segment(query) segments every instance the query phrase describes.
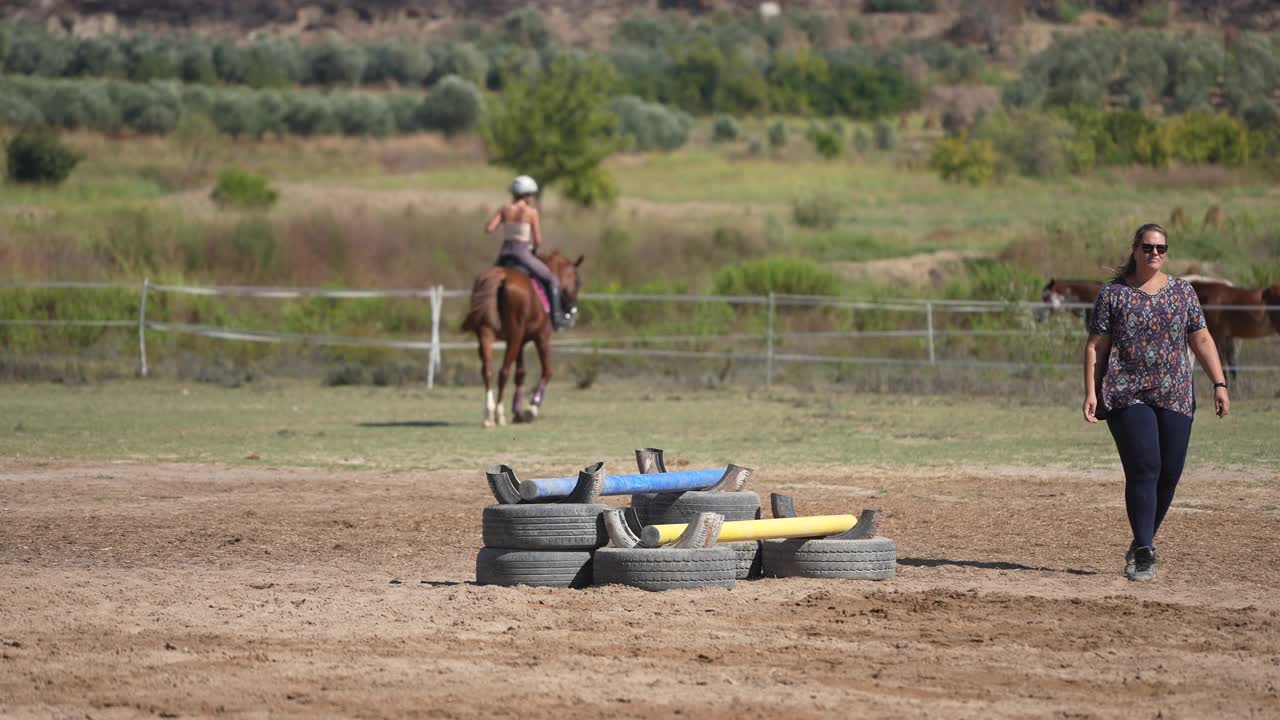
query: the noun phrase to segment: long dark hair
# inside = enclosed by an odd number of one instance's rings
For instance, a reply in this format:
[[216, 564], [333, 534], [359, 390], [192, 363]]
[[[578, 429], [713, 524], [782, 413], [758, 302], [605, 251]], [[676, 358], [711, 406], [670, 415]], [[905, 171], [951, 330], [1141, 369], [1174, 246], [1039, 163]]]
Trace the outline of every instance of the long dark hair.
[[1138, 247], [1146, 233], [1152, 231], [1159, 232], [1168, 243], [1168, 233], [1161, 225], [1153, 223], [1148, 223], [1139, 227], [1135, 232], [1132, 239], [1130, 250], [1126, 262], [1114, 268], [1115, 274], [1112, 281], [1123, 279], [1136, 271], [1137, 264], [1132, 252]]

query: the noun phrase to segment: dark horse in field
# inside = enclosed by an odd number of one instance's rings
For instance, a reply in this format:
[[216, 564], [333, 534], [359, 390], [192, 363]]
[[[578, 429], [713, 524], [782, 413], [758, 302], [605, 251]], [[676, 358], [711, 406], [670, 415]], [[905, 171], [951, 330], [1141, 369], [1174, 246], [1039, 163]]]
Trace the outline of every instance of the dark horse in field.
[[[1280, 307], [1280, 285], [1257, 289], [1238, 288], [1226, 283], [1208, 281], [1192, 280], [1192, 284], [1205, 315], [1207, 328], [1224, 358], [1224, 366], [1235, 380], [1239, 349], [1237, 339], [1261, 338], [1280, 330], [1280, 310], [1268, 311], [1260, 306], [1269, 305]], [[1218, 307], [1214, 306], [1252, 306], [1248, 308], [1240, 307]]]
[[[1051, 277], [1042, 292], [1042, 301], [1045, 305], [1035, 311], [1035, 320], [1043, 321], [1067, 304], [1093, 304], [1104, 283], [1087, 280], [1058, 280]], [[1092, 308], [1071, 308], [1072, 312], [1084, 316], [1086, 328], [1091, 320]]]
[[[507, 424], [502, 402], [504, 390], [512, 365], [516, 366], [512, 416], [516, 422], [528, 422], [536, 417], [545, 397], [546, 386], [552, 374], [550, 363], [552, 325], [550, 316], [537, 296], [530, 276], [522, 270], [505, 267], [493, 267], [480, 274], [473, 285], [470, 310], [462, 326], [464, 331], [473, 331], [478, 339], [485, 390], [485, 427]], [[575, 319], [579, 287], [578, 268], [584, 258], [580, 256], [576, 262], [555, 252], [540, 258], [559, 279], [561, 290], [561, 308]], [[541, 377], [528, 410], [523, 407], [522, 391], [525, 375], [522, 348], [533, 341], [539, 357]], [[492, 346], [496, 339], [506, 341], [506, 349], [498, 376], [498, 386], [496, 399], [492, 387]]]

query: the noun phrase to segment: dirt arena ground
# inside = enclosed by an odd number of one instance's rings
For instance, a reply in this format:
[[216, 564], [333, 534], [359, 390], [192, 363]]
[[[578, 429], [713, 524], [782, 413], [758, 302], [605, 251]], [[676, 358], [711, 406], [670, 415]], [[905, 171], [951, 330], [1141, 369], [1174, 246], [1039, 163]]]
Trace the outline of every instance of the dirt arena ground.
[[648, 593], [615, 586], [574, 592], [471, 585], [487, 491], [478, 471], [399, 473], [231, 466], [36, 462], [0, 458], [0, 716], [11, 718], [226, 717], [946, 717], [1180, 718], [1280, 716], [1280, 502], [1275, 471], [1199, 468], [1187, 477], [1160, 541], [1162, 573], [1152, 584], [1130, 584], [1119, 575], [1126, 540], [1119, 482], [1114, 472], [1022, 467], [972, 467], [907, 475], [875, 468], [759, 468], [752, 488], [794, 494], [802, 514], [880, 507], [887, 513], [883, 531], [899, 543], [899, 577], [879, 583], [787, 579], [743, 582], [736, 589]]

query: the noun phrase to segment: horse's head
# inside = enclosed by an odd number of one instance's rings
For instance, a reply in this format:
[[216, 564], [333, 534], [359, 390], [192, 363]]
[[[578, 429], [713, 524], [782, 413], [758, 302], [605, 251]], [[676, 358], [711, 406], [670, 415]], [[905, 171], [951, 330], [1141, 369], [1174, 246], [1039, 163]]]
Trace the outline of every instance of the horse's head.
[[1051, 277], [1043, 290], [1041, 298], [1042, 305], [1035, 310], [1034, 317], [1037, 322], [1042, 322], [1060, 308], [1065, 299], [1059, 291], [1057, 280]]
[[576, 322], [578, 311], [577, 305], [580, 286], [579, 267], [586, 257], [580, 255], [575, 262], [557, 251], [553, 252], [543, 260], [551, 272], [555, 274], [559, 281], [561, 297], [561, 307], [568, 317], [568, 326], [572, 327]]

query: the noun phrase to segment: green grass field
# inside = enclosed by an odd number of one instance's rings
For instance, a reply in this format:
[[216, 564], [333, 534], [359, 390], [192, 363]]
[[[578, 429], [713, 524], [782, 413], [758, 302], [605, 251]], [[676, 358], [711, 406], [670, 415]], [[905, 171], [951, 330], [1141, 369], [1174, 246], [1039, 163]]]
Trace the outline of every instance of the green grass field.
[[[161, 381], [117, 381], [85, 386], [13, 385], [3, 388], [4, 419], [0, 425], [0, 454], [27, 459], [92, 459], [149, 462], [187, 462], [371, 468], [399, 471], [434, 469], [480, 470], [497, 461], [569, 472], [599, 458], [629, 472], [634, 447], [658, 446], [698, 467], [733, 462], [763, 468], [781, 465], [881, 465], [886, 467], [1019, 465], [1088, 468], [1118, 465], [1106, 427], [1085, 425], [1074, 404], [1050, 405], [943, 397], [901, 397], [777, 388], [757, 391], [680, 389], [624, 382], [579, 391], [553, 384], [544, 417], [533, 425], [484, 430], [480, 425], [482, 394], [471, 388], [322, 388], [308, 381], [266, 381], [236, 389]], [[1280, 399], [1239, 399], [1231, 417], [1220, 421], [1205, 410], [1198, 414], [1190, 465], [1280, 467]]]

